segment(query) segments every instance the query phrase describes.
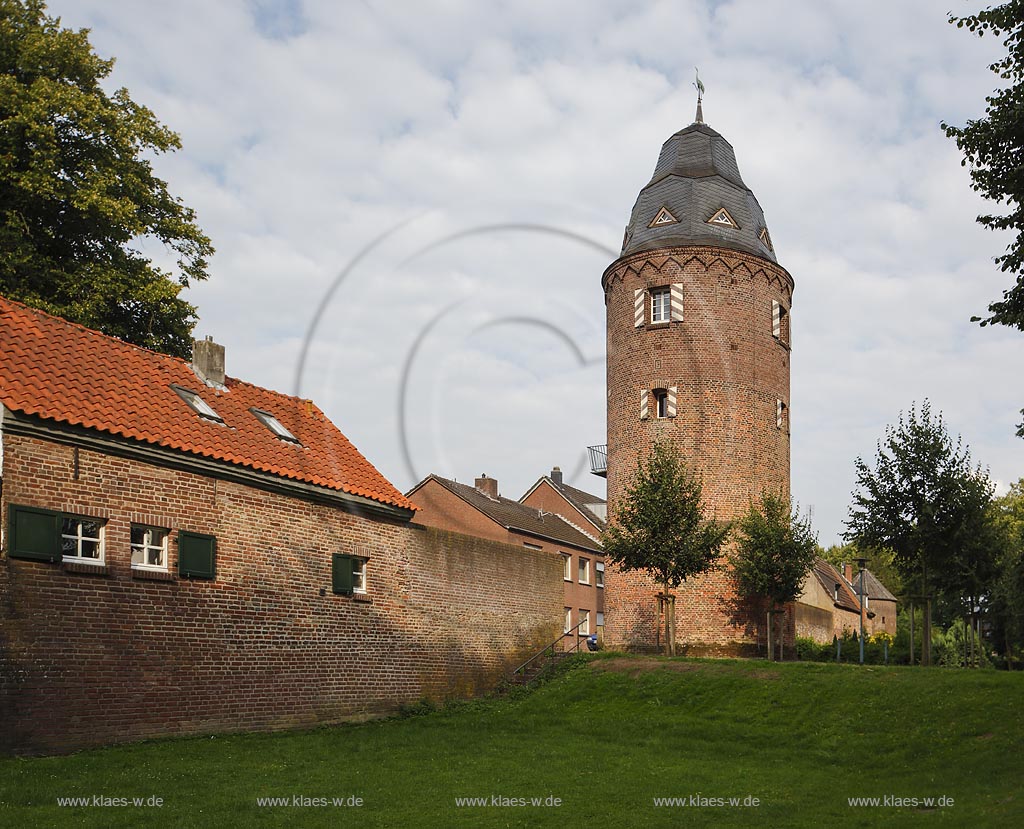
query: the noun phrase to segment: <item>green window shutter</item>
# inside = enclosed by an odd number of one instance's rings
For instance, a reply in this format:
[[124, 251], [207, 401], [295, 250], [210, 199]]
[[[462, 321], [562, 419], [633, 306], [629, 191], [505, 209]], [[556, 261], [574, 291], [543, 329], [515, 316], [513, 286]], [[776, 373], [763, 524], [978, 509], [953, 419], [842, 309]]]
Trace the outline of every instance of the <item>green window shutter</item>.
[[10, 557], [56, 562], [60, 560], [60, 513], [40, 508], [19, 506], [11, 504], [9, 508], [8, 532], [9, 536], [8, 553]]
[[178, 534], [178, 569], [180, 577], [211, 579], [215, 579], [215, 567], [216, 537], [182, 530]]
[[335, 594], [351, 595], [353, 591], [353, 575], [355, 560], [352, 556], [341, 554], [333, 554], [332, 561], [332, 589]]

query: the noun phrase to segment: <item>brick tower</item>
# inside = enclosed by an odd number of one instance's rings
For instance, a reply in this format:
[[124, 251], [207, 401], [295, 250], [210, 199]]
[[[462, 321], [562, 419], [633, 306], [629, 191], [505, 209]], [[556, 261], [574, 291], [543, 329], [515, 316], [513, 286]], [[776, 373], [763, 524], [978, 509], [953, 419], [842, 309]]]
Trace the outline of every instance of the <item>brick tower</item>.
[[[760, 204], [740, 176], [732, 145], [704, 122], [699, 101], [696, 122], [672, 135], [663, 146], [652, 178], [640, 192], [627, 225], [620, 257], [607, 268], [602, 279], [607, 311], [607, 467], [609, 516], [635, 472], [638, 457], [658, 438], [675, 443], [689, 467], [702, 478], [705, 503], [720, 520], [739, 516], [762, 490], [789, 492], [789, 435], [790, 311], [794, 280], [777, 261]], [[738, 601], [729, 571], [719, 571], [683, 584], [676, 592], [676, 635], [680, 652], [722, 654], [750, 652], [764, 628], [759, 612]], [[644, 574], [619, 572], [610, 567], [606, 582], [606, 638], [608, 646], [643, 651], [656, 647], [658, 586]]]

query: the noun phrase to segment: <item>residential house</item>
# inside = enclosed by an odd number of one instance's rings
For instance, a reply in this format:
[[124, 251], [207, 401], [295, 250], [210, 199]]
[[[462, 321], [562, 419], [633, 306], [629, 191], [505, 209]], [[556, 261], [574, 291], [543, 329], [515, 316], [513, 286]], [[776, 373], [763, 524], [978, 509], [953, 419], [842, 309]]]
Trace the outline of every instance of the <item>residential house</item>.
[[310, 401], [268, 390], [224, 374], [224, 349], [207, 339], [195, 343], [193, 363], [148, 351], [0, 297], [0, 512], [0, 751], [45, 752], [164, 735], [307, 726], [387, 713], [405, 702], [474, 692], [492, 687], [514, 666], [558, 635], [562, 620], [561, 565], [542, 549], [511, 549], [504, 543], [434, 530], [412, 521], [417, 506], [394, 487]]
[[831, 641], [835, 636], [841, 637], [846, 633], [861, 633], [861, 612], [866, 636], [884, 632], [896, 635], [896, 599], [868, 569], [864, 570], [865, 596], [862, 612], [860, 595], [860, 575], [855, 578], [851, 564], [844, 564], [843, 572], [822, 559], [817, 559], [804, 582], [801, 595], [795, 604], [794, 615], [797, 636], [809, 637], [821, 642]]
[[578, 636], [603, 635], [605, 561], [592, 524], [586, 529], [583, 521], [573, 522], [553, 510], [529, 505], [500, 496], [496, 479], [483, 475], [471, 486], [431, 474], [406, 493], [420, 507], [412, 522], [502, 542], [519, 548], [558, 556], [564, 600], [564, 631], [576, 630]]

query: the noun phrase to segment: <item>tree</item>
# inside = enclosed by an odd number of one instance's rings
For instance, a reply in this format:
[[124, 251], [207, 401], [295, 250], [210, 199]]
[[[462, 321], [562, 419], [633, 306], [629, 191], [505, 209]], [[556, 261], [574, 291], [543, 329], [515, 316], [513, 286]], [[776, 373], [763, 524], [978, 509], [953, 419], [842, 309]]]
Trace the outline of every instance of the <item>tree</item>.
[[667, 618], [666, 647], [670, 655], [675, 655], [674, 597], [669, 592], [688, 579], [710, 571], [716, 566], [729, 531], [728, 525], [707, 517], [702, 502], [702, 486], [688, 470], [671, 442], [655, 442], [647, 459], [639, 458], [635, 477], [626, 489], [602, 538], [605, 556], [623, 570], [647, 571], [663, 587]]
[[[59, 19], [47, 17], [42, 0], [0, 0], [0, 294], [134, 343], [187, 358], [190, 352], [196, 309], [178, 296], [182, 288], [207, 277], [207, 260], [214, 248], [196, 224], [194, 212], [169, 193], [165, 182], [155, 176], [147, 156], [180, 148], [179, 136], [158, 123], [152, 111], [133, 102], [124, 88], [108, 95], [101, 84], [111, 71], [114, 61], [99, 59], [88, 42], [88, 30], [61, 29]], [[178, 260], [175, 275], [163, 272], [132, 246], [146, 238], [160, 241]]]
[[1011, 486], [1009, 492], [993, 501], [992, 509], [995, 523], [1001, 538], [990, 597], [995, 641], [1001, 645], [1010, 664], [1010, 657], [1024, 649], [1024, 477]]
[[961, 554], [961, 547], [969, 543], [969, 533], [981, 523], [994, 489], [983, 469], [971, 467], [969, 449], [963, 448], [959, 437], [955, 445], [946, 430], [941, 413], [933, 419], [928, 401], [923, 402], [920, 413], [912, 406], [908, 415], [900, 414], [897, 427], [887, 426], [884, 440], [878, 443], [874, 470], [859, 457], [856, 461], [858, 491], [854, 492], [844, 537], [861, 549], [890, 548], [906, 587], [925, 599], [923, 663], [930, 664], [931, 601], [936, 591], [948, 592], [965, 577], [972, 548]]
[[[978, 223], [990, 229], [1015, 231], [1016, 235], [1003, 254], [994, 259], [1003, 271], [1015, 276], [1015, 283], [1004, 292], [1002, 300], [990, 303], [988, 318], [971, 317], [983, 326], [996, 323], [1024, 330], [1024, 177], [1020, 176], [1021, 157], [1024, 152], [1024, 120], [1020, 117], [1024, 104], [1024, 0], [1012, 0], [966, 17], [949, 16], [950, 22], [980, 36], [987, 34], [1003, 38], [1006, 54], [988, 68], [1009, 84], [986, 97], [986, 115], [983, 119], [969, 121], [962, 127], [941, 123], [946, 135], [954, 139], [964, 155], [963, 165], [971, 167], [972, 187], [987, 199], [1006, 207], [1005, 211], [977, 216]], [[1018, 436], [1024, 437], [1024, 421], [1017, 430]]]
[[[818, 554], [818, 546], [808, 518], [801, 518], [789, 498], [781, 494], [767, 492], [762, 494], [759, 503], [751, 502], [749, 509], [736, 525], [736, 545], [730, 559], [741, 595], [765, 598], [770, 604], [768, 632], [767, 638], [769, 658], [773, 658], [770, 616], [787, 603], [795, 601], [800, 595], [803, 583]], [[780, 651], [782, 639], [780, 630]]]

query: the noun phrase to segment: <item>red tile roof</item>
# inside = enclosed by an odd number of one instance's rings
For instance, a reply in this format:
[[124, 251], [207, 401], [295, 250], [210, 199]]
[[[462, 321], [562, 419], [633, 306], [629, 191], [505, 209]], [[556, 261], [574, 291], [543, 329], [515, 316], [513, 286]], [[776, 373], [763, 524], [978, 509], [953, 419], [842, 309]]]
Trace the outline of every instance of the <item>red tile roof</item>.
[[[230, 377], [225, 379], [226, 392], [204, 385], [186, 361], [131, 345], [0, 296], [0, 400], [10, 410], [226, 462], [408, 509], [416, 509], [349, 441], [311, 401], [271, 391]], [[201, 417], [171, 388], [175, 385], [200, 395], [223, 419], [223, 424]], [[277, 438], [249, 409], [270, 411], [301, 443], [297, 444]]]

